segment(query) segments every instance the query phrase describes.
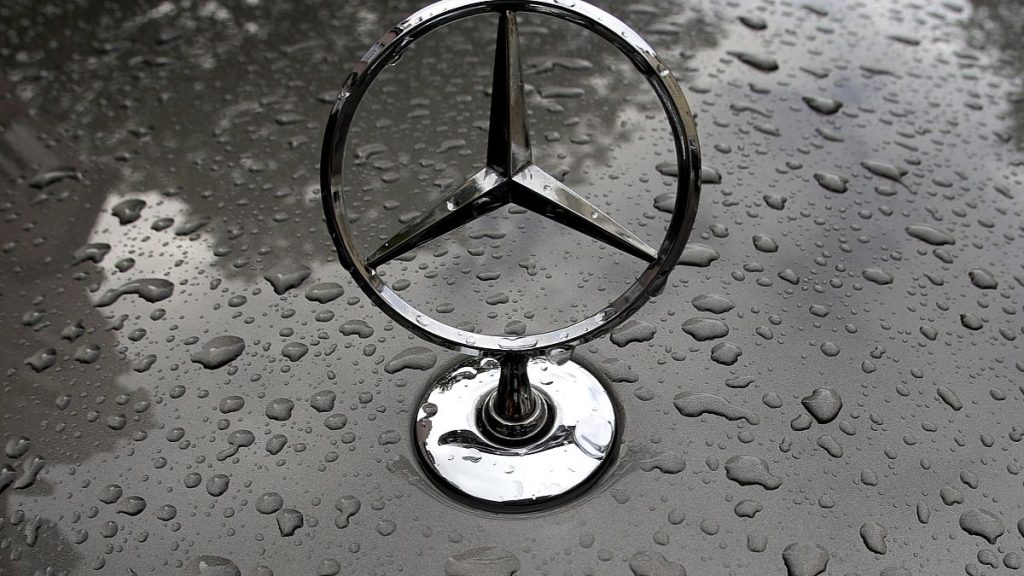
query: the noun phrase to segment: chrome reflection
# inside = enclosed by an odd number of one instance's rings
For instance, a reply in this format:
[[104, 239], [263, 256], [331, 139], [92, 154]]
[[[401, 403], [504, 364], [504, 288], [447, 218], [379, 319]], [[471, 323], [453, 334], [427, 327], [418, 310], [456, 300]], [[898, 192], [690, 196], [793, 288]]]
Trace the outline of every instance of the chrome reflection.
[[501, 371], [499, 363], [489, 358], [470, 358], [432, 384], [422, 399], [415, 426], [416, 444], [428, 471], [438, 482], [475, 506], [504, 511], [530, 511], [557, 504], [575, 495], [595, 481], [612, 457], [619, 428], [611, 399], [603, 386], [588, 370], [572, 361], [556, 364], [542, 357], [530, 360], [527, 367], [531, 381], [537, 383], [536, 392], [549, 408], [542, 432], [523, 445], [513, 445], [496, 438], [484, 425], [481, 417], [486, 408], [480, 400], [488, 398], [498, 387]]

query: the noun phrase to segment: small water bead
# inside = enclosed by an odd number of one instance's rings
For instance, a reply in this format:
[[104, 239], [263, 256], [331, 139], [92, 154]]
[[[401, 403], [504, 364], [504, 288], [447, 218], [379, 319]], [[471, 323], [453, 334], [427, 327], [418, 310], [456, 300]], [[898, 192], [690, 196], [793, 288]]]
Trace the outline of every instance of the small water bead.
[[104, 307], [111, 306], [123, 296], [131, 294], [136, 295], [148, 302], [153, 303], [167, 299], [173, 294], [174, 284], [163, 278], [148, 278], [128, 282], [117, 288], [106, 291], [96, 302], [96, 307]]
[[833, 174], [820, 172], [814, 174], [815, 181], [823, 188], [831, 192], [838, 193], [845, 193], [848, 188], [848, 178]]
[[431, 350], [422, 346], [413, 346], [400, 352], [384, 365], [384, 371], [389, 374], [394, 374], [404, 370], [428, 370], [434, 367], [437, 361], [437, 355]]
[[682, 330], [693, 338], [699, 342], [726, 337], [729, 333], [729, 328], [723, 321], [712, 318], [705, 318], [696, 317], [686, 320], [682, 325]]
[[312, 408], [318, 412], [329, 412], [334, 409], [335, 402], [337, 397], [335, 392], [328, 390], [320, 391], [313, 394], [310, 399], [310, 404]]
[[18, 436], [7, 441], [4, 451], [7, 457], [14, 459], [20, 458], [27, 453], [31, 445], [29, 438], [25, 436]]
[[726, 366], [730, 366], [736, 363], [743, 352], [741, 347], [731, 342], [722, 342], [715, 345], [711, 351], [711, 359], [718, 363]]
[[711, 293], [699, 295], [692, 300], [692, 304], [697, 311], [708, 312], [716, 314], [723, 314], [735, 308], [735, 304], [732, 300], [725, 296]]
[[290, 537], [294, 535], [297, 530], [305, 525], [304, 515], [296, 509], [281, 509], [277, 514], [277, 522], [281, 536], [286, 537]]
[[206, 490], [209, 495], [217, 498], [227, 492], [230, 482], [230, 480], [228, 476], [224, 474], [214, 474], [206, 481]]
[[141, 217], [141, 213], [147, 204], [144, 200], [136, 198], [128, 198], [116, 204], [112, 207], [111, 212], [118, 220], [121, 225], [126, 225], [135, 222]]
[[273, 514], [282, 509], [283, 507], [283, 498], [278, 492], [265, 492], [258, 497], [255, 501], [255, 507], [258, 512], [262, 514]]
[[123, 490], [121, 486], [117, 484], [111, 484], [104, 487], [101, 492], [99, 498], [100, 501], [106, 504], [112, 504], [117, 502], [123, 495]]
[[783, 560], [789, 576], [816, 576], [824, 572], [830, 559], [830, 555], [825, 548], [818, 544], [810, 542], [796, 542], [787, 546], [783, 551]]
[[311, 270], [303, 264], [295, 262], [287, 262], [278, 265], [266, 273], [264, 277], [272, 286], [276, 294], [282, 295], [290, 290], [299, 286], [310, 276]]
[[276, 455], [281, 452], [287, 443], [287, 437], [281, 434], [274, 434], [267, 439], [265, 446], [265, 450], [272, 455]]
[[169, 504], [165, 504], [160, 507], [156, 512], [156, 517], [161, 520], [165, 521], [169, 521], [174, 519], [177, 515], [177, 510], [174, 506]]
[[729, 51], [728, 54], [735, 57], [741, 62], [761, 72], [773, 72], [779, 69], [779, 65], [775, 59], [767, 55], [744, 51]]
[[139, 496], [129, 496], [120, 501], [117, 510], [119, 513], [131, 516], [135, 516], [141, 513], [146, 508], [147, 504], [143, 498]]
[[266, 417], [272, 420], [279, 421], [286, 421], [291, 418], [294, 407], [294, 402], [286, 398], [277, 398], [269, 402], [266, 407], [265, 412]]
[[198, 363], [208, 369], [216, 369], [225, 366], [239, 357], [245, 349], [245, 342], [242, 338], [232, 335], [221, 335], [213, 338], [204, 343], [199, 351], [195, 352], [191, 357], [192, 362]]
[[389, 536], [394, 533], [397, 528], [397, 524], [393, 521], [388, 519], [381, 519], [378, 523], [376, 529], [377, 533], [383, 536]]
[[748, 455], [735, 455], [725, 461], [726, 477], [744, 486], [749, 485], [759, 485], [768, 490], [773, 490], [782, 485], [782, 479], [771, 474], [767, 462], [760, 458]]
[[952, 245], [956, 243], [955, 238], [951, 235], [929, 225], [919, 224], [907, 226], [906, 232], [912, 237], [934, 246]]
[[196, 557], [189, 562], [187, 566], [189, 576], [241, 576], [241, 571], [235, 563], [228, 559], [216, 556], [207, 556], [206, 555]]
[[245, 403], [244, 399], [239, 396], [226, 396], [219, 402], [218, 407], [219, 411], [224, 414], [227, 414], [239, 411], [244, 407]]
[[324, 426], [328, 429], [333, 431], [340, 430], [346, 426], [348, 422], [347, 415], [338, 413], [339, 414], [333, 414], [327, 417], [324, 421]]
[[702, 267], [707, 267], [720, 258], [720, 254], [711, 247], [699, 243], [690, 242], [686, 246], [677, 264], [683, 266]]

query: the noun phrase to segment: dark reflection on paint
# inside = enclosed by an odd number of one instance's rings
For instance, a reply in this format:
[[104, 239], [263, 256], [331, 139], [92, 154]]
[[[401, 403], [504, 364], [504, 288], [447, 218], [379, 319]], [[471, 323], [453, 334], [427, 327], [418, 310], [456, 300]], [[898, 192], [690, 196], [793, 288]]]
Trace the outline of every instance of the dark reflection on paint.
[[971, 12], [964, 24], [967, 34], [968, 44], [979, 51], [986, 52], [993, 48], [998, 49], [997, 68], [1013, 85], [1007, 102], [1010, 129], [1017, 148], [1024, 149], [1024, 88], [1019, 81], [1024, 75], [1024, 7], [1016, 0], [970, 0]]
[[[0, 333], [0, 363], [5, 369], [5, 384], [0, 396], [0, 439], [4, 444], [23, 435], [30, 442], [28, 451], [14, 458], [0, 454], [0, 462], [16, 470], [15, 480], [0, 491], [0, 526], [4, 543], [0, 558], [0, 572], [14, 576], [32, 576], [47, 568], [57, 574], [77, 573], [89, 564], [68, 533], [88, 527], [72, 519], [87, 514], [88, 507], [101, 505], [94, 496], [102, 486], [68, 474], [68, 469], [94, 458], [111, 458], [119, 450], [145, 440], [156, 424], [149, 409], [137, 411], [132, 408], [152, 405], [152, 392], [144, 378], [131, 370], [129, 360], [118, 354], [120, 325], [124, 319], [92, 307], [93, 287], [104, 281], [102, 271], [90, 262], [74, 265], [72, 254], [87, 242], [108, 188], [117, 182], [116, 172], [98, 164], [85, 165], [72, 147], [64, 146], [56, 151], [46, 142], [54, 127], [28, 117], [26, 105], [15, 98], [0, 98], [0, 185], [11, 190], [7, 214], [19, 214], [21, 223], [41, 227], [43, 243], [32, 243], [31, 235], [5, 230], [5, 274], [17, 281], [18, 290], [9, 282], [3, 291], [3, 324], [14, 329]], [[39, 372], [27, 365], [25, 359], [44, 347], [56, 350], [56, 361]], [[40, 507], [33, 504], [72, 491], [84, 495], [78, 502]], [[28, 471], [36, 456], [46, 460], [33, 483]], [[84, 329], [74, 340], [62, 336], [67, 326], [78, 324]], [[99, 357], [78, 353], [88, 364], [73, 358], [85, 345], [97, 348]], [[102, 504], [101, 519], [115, 519], [115, 507]], [[10, 85], [0, 76], [0, 94], [9, 94]], [[26, 316], [41, 313], [41, 318], [26, 327]], [[81, 178], [63, 177], [81, 171], [89, 174]]]

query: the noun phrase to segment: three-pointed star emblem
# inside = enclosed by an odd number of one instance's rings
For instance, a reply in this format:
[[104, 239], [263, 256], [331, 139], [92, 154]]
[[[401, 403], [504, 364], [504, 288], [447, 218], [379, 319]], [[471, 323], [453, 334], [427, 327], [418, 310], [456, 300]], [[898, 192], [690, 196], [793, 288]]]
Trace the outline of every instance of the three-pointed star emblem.
[[486, 166], [392, 237], [366, 259], [366, 264], [372, 268], [380, 266], [483, 215], [509, 204], [515, 204], [573, 229], [648, 262], [656, 261], [657, 251], [588, 201], [533, 163], [527, 123], [523, 76], [519, 53], [519, 38], [515, 13], [511, 11], [500, 12], [493, 82]]

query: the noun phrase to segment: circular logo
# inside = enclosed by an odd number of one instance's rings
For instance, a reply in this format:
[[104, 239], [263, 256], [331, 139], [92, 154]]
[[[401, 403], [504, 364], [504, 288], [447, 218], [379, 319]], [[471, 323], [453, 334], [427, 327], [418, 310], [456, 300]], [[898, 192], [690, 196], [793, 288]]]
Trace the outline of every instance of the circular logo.
[[[325, 134], [321, 167], [322, 199], [329, 228], [341, 262], [372, 301], [396, 321], [426, 340], [466, 354], [541, 354], [556, 348], [570, 348], [606, 333], [631, 315], [663, 287], [682, 252], [692, 228], [699, 200], [700, 153], [693, 117], [678, 82], [650, 46], [623, 22], [598, 8], [579, 0], [443, 0], [423, 9], [400, 22], [368, 50], [346, 80], [331, 113]], [[539, 13], [573, 22], [605, 39], [621, 51], [645, 78], [663, 106], [673, 138], [679, 171], [675, 207], [662, 243], [656, 250], [534, 162], [528, 132], [516, 13]], [[368, 255], [361, 255], [351, 232], [343, 198], [343, 163], [348, 134], [360, 101], [375, 78], [389, 63], [397, 60], [412, 42], [448, 23], [487, 12], [499, 13], [499, 30], [496, 51], [487, 148], [477, 172]], [[513, 203], [649, 263], [627, 290], [597, 313], [571, 325], [546, 332], [521, 336], [501, 336], [472, 333], [440, 322], [405, 302], [377, 273], [377, 267], [497, 209]]]

